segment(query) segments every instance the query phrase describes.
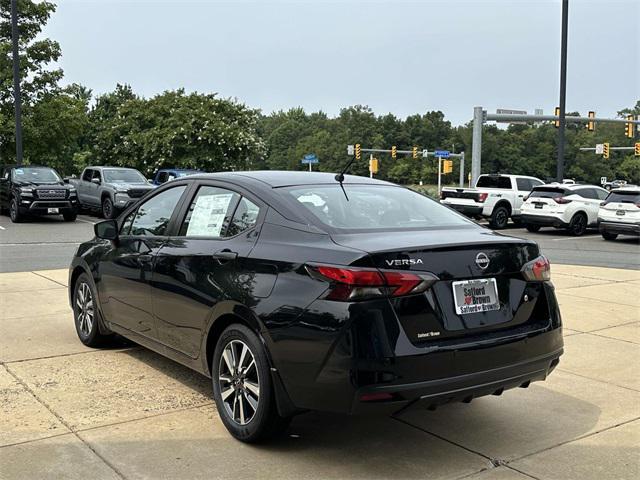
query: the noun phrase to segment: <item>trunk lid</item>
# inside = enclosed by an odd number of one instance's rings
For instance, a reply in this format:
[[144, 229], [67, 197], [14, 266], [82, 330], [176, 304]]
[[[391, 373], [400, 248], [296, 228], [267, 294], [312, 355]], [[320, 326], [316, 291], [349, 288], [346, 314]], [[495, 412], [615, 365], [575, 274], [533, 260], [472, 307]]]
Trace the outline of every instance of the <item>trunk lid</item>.
[[[539, 320], [546, 324], [550, 321], [542, 282], [526, 282], [521, 272], [523, 265], [539, 256], [539, 248], [534, 242], [501, 235], [478, 227], [456, 229], [333, 235], [332, 239], [337, 244], [367, 252], [367, 256], [358, 262], [358, 266], [392, 270], [434, 273], [439, 279], [426, 293], [390, 299], [392, 306], [410, 341], [417, 344], [479, 334], [486, 331], [519, 328], [528, 323], [533, 325]], [[495, 309], [470, 313], [457, 313], [467, 299], [467, 291], [472, 303], [487, 297]]]

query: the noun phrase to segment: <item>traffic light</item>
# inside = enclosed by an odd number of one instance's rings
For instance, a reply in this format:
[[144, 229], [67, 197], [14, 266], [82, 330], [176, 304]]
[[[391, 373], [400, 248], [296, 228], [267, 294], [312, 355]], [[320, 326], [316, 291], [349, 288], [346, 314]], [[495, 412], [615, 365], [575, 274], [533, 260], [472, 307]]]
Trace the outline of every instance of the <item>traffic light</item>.
[[603, 143], [603, 158], [605, 159], [609, 159], [610, 157], [610, 144], [608, 143]]
[[369, 160], [369, 168], [370, 172], [374, 174], [378, 173], [379, 167], [378, 160], [377, 158], [373, 158]]
[[356, 144], [355, 147], [355, 158], [356, 160], [360, 160], [361, 158], [361, 146], [360, 144]]
[[[593, 121], [589, 121], [587, 124], [587, 130], [590, 131], [594, 131], [595, 129], [595, 122]], [[591, 119], [595, 118], [595, 112], [593, 111], [589, 111], [588, 113], [588, 117]]]
[[396, 146], [392, 146], [391, 151], [391, 157], [395, 159], [397, 156], [397, 148]]
[[[560, 116], [560, 107], [556, 107], [555, 110], [555, 116], [558, 117]], [[554, 122], [556, 128], [559, 128], [560, 124], [560, 123], [559, 119]]]
[[417, 159], [418, 157], [418, 148], [419, 147], [416, 146], [412, 147], [412, 157], [413, 159]]
[[634, 155], [636, 156], [640, 156], [640, 142], [636, 142], [634, 146]]
[[629, 138], [633, 138], [634, 136], [634, 123], [632, 123], [634, 119], [634, 115], [627, 115], [626, 119], [628, 121], [625, 125], [625, 136]]
[[453, 161], [451, 160], [444, 160], [443, 163], [443, 173], [446, 174], [451, 173], [453, 169]]

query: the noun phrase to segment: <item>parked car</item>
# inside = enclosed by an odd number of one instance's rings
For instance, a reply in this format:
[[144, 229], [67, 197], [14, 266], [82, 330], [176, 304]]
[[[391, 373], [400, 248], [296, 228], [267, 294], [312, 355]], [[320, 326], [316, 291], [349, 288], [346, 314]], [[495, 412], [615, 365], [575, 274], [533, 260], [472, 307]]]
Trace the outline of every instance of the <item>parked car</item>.
[[26, 215], [62, 215], [65, 221], [76, 221], [78, 209], [77, 193], [75, 188], [65, 184], [59, 174], [53, 169], [49, 167], [33, 165], [5, 165], [0, 167], [0, 210], [4, 213], [8, 211], [12, 222], [17, 223], [23, 221]]
[[606, 198], [600, 205], [597, 222], [599, 230], [605, 240], [614, 240], [620, 235], [627, 235], [640, 236], [640, 187], [636, 186], [613, 189]]
[[83, 208], [101, 211], [104, 218], [113, 219], [131, 202], [137, 200], [154, 188], [139, 171], [131, 168], [96, 166], [86, 167], [79, 179], [68, 179], [69, 183], [77, 188], [80, 205]]
[[199, 173], [204, 173], [200, 171], [192, 169], [161, 169], [156, 172], [152, 181], [152, 184], [158, 186], [168, 181], [178, 178]]
[[69, 269], [69, 293], [77, 334], [86, 346], [106, 345], [114, 331], [212, 378], [213, 394], [221, 420], [232, 435], [243, 441], [256, 441], [285, 429], [291, 416], [311, 409], [342, 413], [388, 413], [419, 405], [432, 408], [453, 401], [466, 401], [545, 379], [558, 363], [563, 350], [560, 312], [550, 279], [550, 264], [533, 241], [496, 234], [425, 196], [391, 183], [346, 174], [340, 183], [332, 173], [270, 172], [235, 172], [195, 175], [168, 182], [125, 210], [117, 220], [102, 221], [95, 226], [96, 238], [80, 245]]
[[608, 192], [602, 188], [594, 185], [571, 185], [555, 183], [536, 187], [531, 192], [522, 206], [522, 221], [529, 232], [538, 232], [542, 226], [549, 226], [567, 229], [572, 234], [578, 236], [583, 235], [589, 227], [595, 227], [597, 223], [598, 211], [600, 204], [607, 196]]
[[610, 182], [606, 182], [603, 186], [605, 189], [610, 190], [626, 186], [629, 183], [625, 180], [617, 179]]
[[489, 219], [490, 226], [495, 229], [501, 229], [507, 226], [509, 218], [517, 222], [520, 218], [520, 211], [523, 200], [533, 187], [544, 184], [542, 180], [532, 177], [516, 175], [487, 174], [479, 176], [474, 188], [456, 188], [446, 187], [442, 189], [441, 198], [442, 203], [468, 216], [478, 219], [484, 217]]

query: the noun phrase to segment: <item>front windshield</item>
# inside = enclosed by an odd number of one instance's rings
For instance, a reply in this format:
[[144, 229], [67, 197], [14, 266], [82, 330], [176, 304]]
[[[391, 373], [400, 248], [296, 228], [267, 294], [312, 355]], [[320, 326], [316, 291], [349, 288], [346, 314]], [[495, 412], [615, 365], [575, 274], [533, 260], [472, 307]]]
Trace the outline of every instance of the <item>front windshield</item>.
[[146, 183], [147, 181], [143, 175], [136, 170], [124, 169], [107, 169], [103, 171], [104, 181], [108, 183]]
[[345, 193], [337, 182], [335, 185], [313, 185], [292, 187], [288, 188], [289, 194], [325, 225], [338, 229], [375, 230], [405, 228], [449, 227], [473, 224], [469, 220], [435, 201], [413, 191], [401, 187], [381, 185], [356, 185], [344, 184]]
[[13, 169], [13, 181], [20, 182], [26, 182], [38, 184], [39, 183], [56, 183], [61, 181], [60, 176], [53, 169], [46, 167], [21, 167]]

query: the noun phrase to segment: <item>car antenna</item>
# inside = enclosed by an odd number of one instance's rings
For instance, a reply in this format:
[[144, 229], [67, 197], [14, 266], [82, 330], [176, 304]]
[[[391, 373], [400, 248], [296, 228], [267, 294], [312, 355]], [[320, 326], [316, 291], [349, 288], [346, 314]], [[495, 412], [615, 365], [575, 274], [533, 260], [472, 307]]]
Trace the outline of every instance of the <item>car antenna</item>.
[[347, 201], [349, 201], [349, 199], [343, 185], [343, 182], [345, 178], [345, 174], [348, 170], [351, 165], [354, 161], [355, 160], [355, 156], [354, 155], [348, 162], [340, 173], [335, 175], [335, 180], [338, 181]]

